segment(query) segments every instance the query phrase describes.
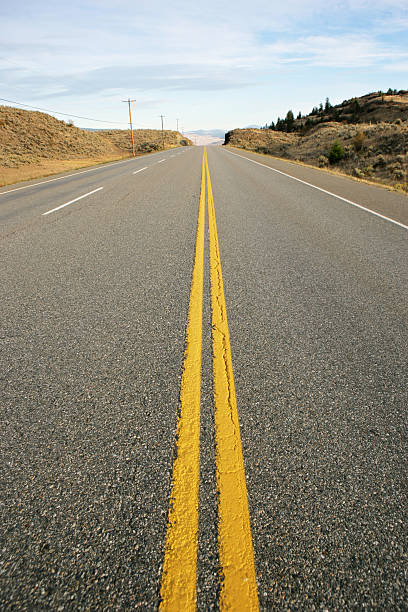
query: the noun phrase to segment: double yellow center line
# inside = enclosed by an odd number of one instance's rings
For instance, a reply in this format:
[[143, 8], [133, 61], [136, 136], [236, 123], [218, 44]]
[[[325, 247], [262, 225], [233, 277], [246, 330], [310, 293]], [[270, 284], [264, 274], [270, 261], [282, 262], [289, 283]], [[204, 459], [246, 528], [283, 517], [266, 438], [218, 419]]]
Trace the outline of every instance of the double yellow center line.
[[192, 279], [183, 371], [180, 396], [180, 411], [177, 427], [177, 453], [174, 461], [161, 588], [160, 610], [196, 610], [196, 586], [198, 531], [201, 373], [205, 211], [206, 197], [205, 178], [207, 178], [210, 264], [212, 320], [213, 364], [218, 504], [218, 541], [221, 583], [219, 606], [221, 610], [259, 610], [247, 494], [229, 336], [213, 195], [207, 157], [205, 149], [202, 161], [201, 189], [196, 239], [195, 256]]

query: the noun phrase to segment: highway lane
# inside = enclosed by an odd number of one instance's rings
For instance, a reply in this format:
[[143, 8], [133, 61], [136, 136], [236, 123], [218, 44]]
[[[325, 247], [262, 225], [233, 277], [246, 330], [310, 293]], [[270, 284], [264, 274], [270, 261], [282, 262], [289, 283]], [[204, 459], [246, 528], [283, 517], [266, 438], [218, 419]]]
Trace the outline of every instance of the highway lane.
[[278, 172], [282, 172], [299, 180], [310, 183], [319, 189], [325, 190], [377, 212], [405, 225], [408, 225], [408, 210], [407, 199], [405, 195], [388, 189], [386, 194], [382, 193], [384, 188], [375, 186], [343, 176], [283, 160], [228, 147], [227, 150], [236, 155], [249, 159], [253, 163], [260, 164], [269, 167]]
[[186, 153], [187, 151], [184, 147], [121, 161], [110, 164], [74, 171], [51, 177], [47, 177], [18, 185], [5, 186], [0, 191], [0, 221], [3, 231], [7, 228], [14, 227], [16, 223], [35, 217], [40, 207], [46, 210], [48, 205], [50, 210], [58, 202], [62, 203], [106, 184], [113, 180], [123, 179], [143, 168], [148, 168], [158, 163], [163, 159], [167, 161], [172, 160]]
[[2, 406], [6, 413], [2, 422], [3, 536], [5, 531], [2, 602], [30, 608], [52, 608], [81, 605], [131, 607], [138, 602], [150, 607], [158, 596], [174, 440], [200, 182], [200, 152], [192, 152], [153, 167], [152, 172], [114, 181], [91, 199], [85, 199], [44, 218], [40, 214], [47, 208], [40, 202], [32, 218], [2, 241]]
[[[124, 165], [59, 181], [0, 196], [0, 211], [5, 212], [2, 252], [2, 431], [3, 480], [2, 607], [29, 609], [157, 608], [159, 604], [182, 371], [202, 179], [202, 148], [193, 148], [174, 158], [169, 155], [144, 157]], [[402, 609], [407, 596], [403, 573], [406, 550], [406, 460], [408, 231], [287, 177], [215, 147], [208, 150], [208, 165], [212, 184], [224, 288], [248, 497], [260, 609], [369, 608]], [[219, 281], [209, 284], [209, 246], [206, 228], [203, 265], [203, 329], [197, 591], [197, 608], [210, 610], [226, 599], [218, 582], [219, 551], [217, 522], [216, 465], [222, 470], [214, 428], [211, 335], [218, 323], [211, 320], [210, 303]], [[390, 215], [395, 213], [395, 194], [364, 185], [364, 193], [335, 177], [316, 179], [312, 171], [279, 161], [281, 171], [302, 172], [302, 179], [328, 190]], [[46, 216], [42, 213], [99, 187], [104, 189]]]
[[260, 604], [263, 609], [359, 609], [363, 608], [400, 609], [406, 596], [403, 568], [406, 552], [406, 408], [408, 404], [407, 356], [408, 286], [408, 231], [287, 178], [224, 152], [210, 149], [209, 159], [216, 202], [221, 254], [228, 311], [258, 576]]

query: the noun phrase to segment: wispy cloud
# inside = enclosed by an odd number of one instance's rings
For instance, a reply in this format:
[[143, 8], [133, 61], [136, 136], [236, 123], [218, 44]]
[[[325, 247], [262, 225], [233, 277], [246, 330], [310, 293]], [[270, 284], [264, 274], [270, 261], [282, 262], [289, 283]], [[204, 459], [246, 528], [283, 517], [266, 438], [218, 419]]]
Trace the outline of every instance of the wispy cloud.
[[[113, 66], [71, 75], [62, 75], [58, 77], [44, 77], [39, 84], [36, 75], [14, 76], [20, 87], [30, 90], [32, 97], [60, 97], [96, 94], [122, 89], [134, 91], [172, 90], [177, 91], [188, 90], [207, 91], [226, 90], [247, 87], [251, 82], [251, 78], [246, 70], [234, 70], [211, 66], [176, 64], [168, 64], [155, 66]], [[3, 74], [10, 72], [3, 69]]]
[[332, 36], [311, 36], [293, 41], [283, 40], [266, 46], [265, 51], [269, 57], [278, 63], [301, 63], [306, 66], [345, 68], [367, 67], [387, 62], [388, 66], [391, 62], [395, 62], [408, 57], [408, 52], [404, 52], [394, 47], [384, 45], [380, 42], [368, 36], [346, 35]]

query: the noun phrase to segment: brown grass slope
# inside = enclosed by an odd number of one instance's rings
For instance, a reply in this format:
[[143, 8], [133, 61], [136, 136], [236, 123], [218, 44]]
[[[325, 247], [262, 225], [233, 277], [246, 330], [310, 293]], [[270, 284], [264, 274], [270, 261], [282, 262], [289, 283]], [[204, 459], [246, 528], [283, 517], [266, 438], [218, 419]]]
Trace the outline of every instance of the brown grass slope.
[[44, 159], [63, 160], [93, 157], [111, 157], [118, 156], [122, 153], [109, 141], [100, 137], [97, 133], [84, 131], [57, 119], [45, 113], [22, 110], [4, 106], [0, 106], [0, 166], [7, 167], [17, 167], [28, 164], [35, 164]]
[[[330, 114], [323, 113], [318, 117], [309, 115], [295, 121], [298, 131], [288, 133], [266, 129], [237, 129], [226, 134], [226, 144], [248, 150], [301, 162], [316, 166], [330, 168], [359, 178], [377, 182], [408, 191], [407, 175], [408, 165], [408, 92], [399, 95], [369, 94], [363, 97], [344, 102], [333, 109]], [[329, 164], [330, 148], [337, 139], [344, 151], [344, 158], [335, 164]], [[307, 119], [313, 120], [313, 125], [304, 126]], [[356, 108], [360, 109], [358, 113], [354, 112]]]
[[334, 121], [344, 123], [370, 123], [393, 122], [399, 119], [404, 120], [408, 120], [408, 91], [401, 90], [400, 92], [394, 93], [373, 92], [360, 97], [356, 97], [346, 100], [339, 104], [320, 111], [316, 114], [311, 113], [304, 117], [295, 120], [295, 127], [299, 128], [305, 125], [308, 120], [314, 124]]
[[[121, 159], [129, 156], [132, 152], [130, 130], [99, 131], [95, 132], [83, 130], [42, 112], [28, 111], [0, 105], [0, 186], [11, 183], [45, 176], [63, 171]], [[161, 148], [162, 139], [161, 130], [134, 130], [136, 154], [141, 154]], [[164, 131], [164, 148], [193, 144], [177, 132]]]
[[[161, 130], [139, 129], [133, 131], [135, 150], [136, 155], [162, 149], [163, 142], [165, 149], [180, 146], [189, 146], [193, 145], [192, 141], [175, 131], [164, 130], [162, 134]], [[124, 152], [132, 154], [132, 143], [130, 130], [102, 130], [97, 133], [107, 139], [119, 149]]]

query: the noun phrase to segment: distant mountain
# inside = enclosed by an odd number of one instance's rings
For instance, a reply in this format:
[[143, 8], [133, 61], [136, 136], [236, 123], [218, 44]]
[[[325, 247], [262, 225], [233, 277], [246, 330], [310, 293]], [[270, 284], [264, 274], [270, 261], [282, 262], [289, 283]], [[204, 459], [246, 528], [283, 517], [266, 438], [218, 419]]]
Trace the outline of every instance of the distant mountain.
[[224, 139], [226, 131], [225, 130], [217, 129], [212, 129], [208, 130], [189, 130], [188, 133], [191, 134], [195, 134], [199, 136], [211, 136], [220, 139]]
[[259, 129], [262, 127], [259, 125], [253, 124], [251, 125], [245, 126], [244, 130], [245, 129]]

